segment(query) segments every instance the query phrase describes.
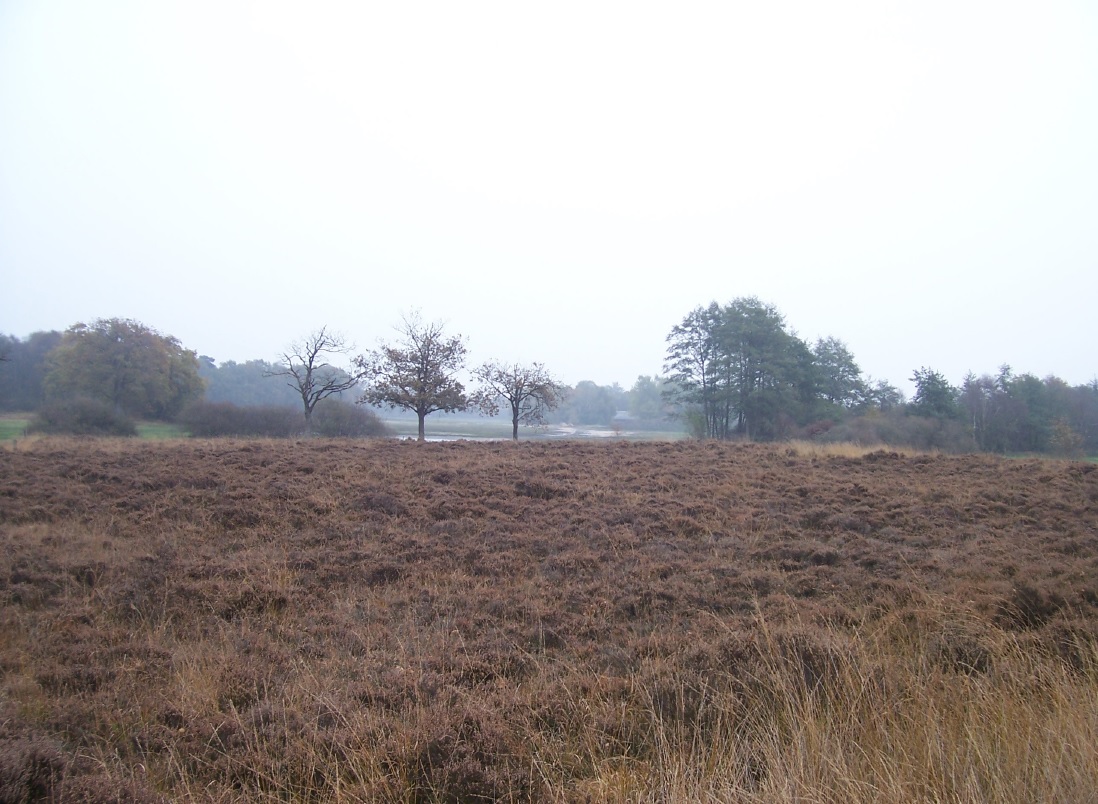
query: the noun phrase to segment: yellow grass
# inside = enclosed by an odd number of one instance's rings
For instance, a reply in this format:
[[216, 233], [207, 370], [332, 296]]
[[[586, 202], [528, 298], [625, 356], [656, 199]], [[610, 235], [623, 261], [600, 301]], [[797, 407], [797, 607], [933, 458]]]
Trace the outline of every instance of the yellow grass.
[[[1084, 668], [1071, 668], [1058, 658], [1029, 651], [1016, 639], [1001, 632], [996, 633], [989, 673], [944, 666], [923, 632], [891, 623], [852, 638], [835, 629], [827, 636], [833, 643], [824, 675], [807, 679], [802, 659], [760, 622], [766, 636], [759, 654], [759, 674], [746, 679], [713, 677], [702, 691], [684, 684], [668, 709], [665, 691], [634, 683], [618, 714], [622, 722], [633, 721], [633, 729], [648, 735], [654, 750], [646, 757], [609, 756], [602, 746], [575, 745], [576, 751], [590, 750], [594, 777], [582, 786], [597, 801], [820, 802], [947, 802], [1094, 801], [1098, 766], [1098, 660], [1092, 645]], [[691, 699], [702, 702], [688, 719], [684, 717]]]
[[782, 446], [792, 451], [797, 455], [803, 457], [839, 457], [858, 458], [868, 454], [883, 450], [896, 453], [903, 456], [910, 456], [920, 454], [932, 454], [906, 447], [885, 447], [879, 444], [868, 446], [849, 442], [826, 443], [800, 440], [793, 440], [786, 442], [782, 442]]

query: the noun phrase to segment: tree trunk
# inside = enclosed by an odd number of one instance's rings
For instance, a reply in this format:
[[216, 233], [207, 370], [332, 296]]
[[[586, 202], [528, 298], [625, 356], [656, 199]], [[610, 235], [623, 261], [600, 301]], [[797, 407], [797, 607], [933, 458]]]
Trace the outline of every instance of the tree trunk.
[[305, 410], [305, 421], [304, 438], [308, 439], [313, 437], [312, 421], [311, 419], [313, 410]]
[[421, 413], [418, 413], [418, 438], [417, 440], [421, 442], [425, 441], [425, 414]]
[[512, 423], [513, 425], [513, 440], [518, 442], [519, 417], [517, 413], [513, 417]]

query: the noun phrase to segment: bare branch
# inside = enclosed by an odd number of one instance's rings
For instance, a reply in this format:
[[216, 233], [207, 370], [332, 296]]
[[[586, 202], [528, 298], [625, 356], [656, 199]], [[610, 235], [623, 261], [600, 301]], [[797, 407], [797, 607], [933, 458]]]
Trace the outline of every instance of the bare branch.
[[512, 438], [518, 441], [518, 427], [520, 423], [532, 426], [543, 424], [547, 413], [559, 405], [563, 397], [563, 387], [547, 372], [542, 364], [535, 363], [528, 366], [519, 364], [505, 364], [498, 361], [488, 361], [473, 373], [482, 385], [473, 398], [473, 403], [488, 416], [495, 416], [501, 408], [501, 401], [506, 402], [512, 415]]
[[327, 397], [350, 390], [357, 386], [365, 375], [363, 371], [348, 372], [327, 362], [326, 355], [348, 354], [353, 348], [341, 334], [329, 332], [326, 325], [292, 345], [281, 356], [284, 368], [267, 372], [264, 376], [279, 376], [293, 378], [286, 383], [301, 396], [306, 424], [305, 435], [310, 438], [312, 432], [312, 413], [317, 404]]

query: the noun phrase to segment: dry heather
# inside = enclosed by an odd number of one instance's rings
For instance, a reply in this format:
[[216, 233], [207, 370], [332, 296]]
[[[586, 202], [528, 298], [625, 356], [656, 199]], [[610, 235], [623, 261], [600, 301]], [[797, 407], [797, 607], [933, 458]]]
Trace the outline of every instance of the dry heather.
[[982, 801], [1097, 801], [1098, 782], [1098, 473], [1092, 465], [983, 457], [803, 454], [783, 447], [705, 443], [125, 443], [43, 440], [0, 454], [0, 800], [671, 801], [773, 802]]

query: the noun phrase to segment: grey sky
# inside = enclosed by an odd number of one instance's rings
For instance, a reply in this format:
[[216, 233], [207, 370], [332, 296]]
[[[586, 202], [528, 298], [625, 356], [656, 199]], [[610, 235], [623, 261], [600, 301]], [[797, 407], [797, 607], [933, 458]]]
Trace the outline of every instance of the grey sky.
[[435, 4], [5, 0], [0, 5], [0, 330], [20, 336], [99, 317], [134, 317], [219, 360], [271, 359], [291, 340], [325, 323], [369, 349], [411, 308], [468, 336], [472, 359], [542, 361], [564, 380], [632, 384], [637, 375], [661, 371], [668, 330], [696, 305], [753, 294], [776, 305], [806, 340], [833, 334], [847, 343], [866, 373], [908, 389], [912, 369], [929, 365], [958, 383], [967, 370], [993, 373], [1000, 363], [1082, 384], [1097, 375], [1098, 207], [1098, 6], [1091, 2], [920, 2]]

